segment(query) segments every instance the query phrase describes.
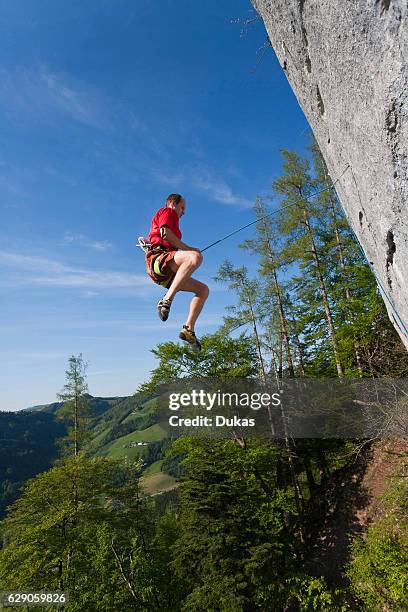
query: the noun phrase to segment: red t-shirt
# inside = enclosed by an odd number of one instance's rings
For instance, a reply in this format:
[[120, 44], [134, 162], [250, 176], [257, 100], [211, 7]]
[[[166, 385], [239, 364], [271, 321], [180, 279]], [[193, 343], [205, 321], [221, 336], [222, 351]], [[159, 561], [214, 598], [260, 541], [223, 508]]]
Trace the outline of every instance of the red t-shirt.
[[179, 218], [175, 210], [164, 206], [157, 211], [152, 220], [149, 235], [149, 240], [150, 244], [163, 244], [166, 249], [177, 250], [174, 246], [170, 245], [166, 240], [161, 241], [160, 228], [166, 225], [180, 240], [182, 236], [179, 227]]

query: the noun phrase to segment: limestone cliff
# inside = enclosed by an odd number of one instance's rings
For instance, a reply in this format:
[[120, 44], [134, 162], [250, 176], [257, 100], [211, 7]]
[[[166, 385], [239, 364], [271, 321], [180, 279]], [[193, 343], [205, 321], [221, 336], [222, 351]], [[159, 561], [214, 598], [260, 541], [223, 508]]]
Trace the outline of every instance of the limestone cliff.
[[347, 216], [377, 276], [391, 318], [408, 349], [408, 29], [408, 0], [251, 0], [264, 21], [272, 46], [320, 145], [333, 180], [341, 176], [336, 188]]

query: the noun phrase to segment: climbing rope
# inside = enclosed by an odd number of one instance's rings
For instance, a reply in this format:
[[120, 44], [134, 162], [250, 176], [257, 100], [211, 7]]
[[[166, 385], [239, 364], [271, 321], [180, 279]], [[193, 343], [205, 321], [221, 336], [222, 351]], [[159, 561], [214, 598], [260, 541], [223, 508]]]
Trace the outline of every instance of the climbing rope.
[[[241, 227], [235, 230], [229, 234], [210, 244], [200, 250], [203, 252], [222, 242], [228, 238], [255, 224], [280, 212], [301, 202], [304, 198], [298, 200], [280, 208]], [[329, 185], [308, 195], [308, 199], [315, 197], [320, 194], [334, 187], [337, 182], [339, 182], [342, 177], [350, 166], [348, 163], [345, 168], [338, 178]]]
[[[371, 262], [367, 258], [365, 253], [354, 231], [350, 225], [351, 230], [353, 233], [359, 248], [363, 256], [370, 268], [376, 280], [377, 284], [384, 299], [389, 305], [393, 315], [394, 320], [407, 339], [408, 339], [408, 328], [402, 320], [395, 306], [394, 302], [385, 289], [380, 279]], [[267, 214], [245, 225], [240, 227], [228, 234], [201, 249], [201, 253], [222, 242], [249, 227], [280, 212], [301, 202], [305, 198], [302, 198]], [[326, 191], [334, 187], [341, 179], [348, 169], [350, 168], [355, 182], [354, 174], [350, 164], [348, 163], [340, 175], [329, 185], [308, 195], [308, 199], [313, 198]], [[142, 237], [138, 237], [138, 245], [145, 253], [151, 245]]]

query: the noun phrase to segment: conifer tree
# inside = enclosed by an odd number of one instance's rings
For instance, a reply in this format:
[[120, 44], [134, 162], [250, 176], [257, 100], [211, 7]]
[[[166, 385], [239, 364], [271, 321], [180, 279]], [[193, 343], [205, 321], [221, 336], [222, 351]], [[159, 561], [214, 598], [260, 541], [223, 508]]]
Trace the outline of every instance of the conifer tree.
[[[347, 322], [352, 334], [352, 340], [354, 348], [356, 363], [359, 376], [363, 377], [363, 370], [361, 358], [361, 349], [358, 342], [353, 317], [354, 313], [353, 294], [351, 284], [349, 268], [346, 261], [346, 248], [348, 247], [348, 254], [351, 256], [350, 249], [351, 245], [346, 234], [348, 228], [348, 224], [344, 222], [344, 214], [341, 213], [337, 196], [328, 173], [327, 167], [321, 152], [315, 139], [313, 138], [312, 143], [309, 147], [313, 156], [314, 174], [315, 172], [314, 183], [317, 190], [325, 189], [319, 195], [316, 200], [317, 204], [321, 206], [325, 223], [325, 227], [331, 231], [333, 244], [334, 248], [337, 253], [340, 276], [346, 302]], [[348, 261], [353, 261], [351, 257]]]
[[279, 227], [281, 231], [287, 238], [285, 253], [288, 263], [298, 262], [304, 274], [309, 274], [314, 278], [318, 288], [324, 309], [325, 319], [331, 342], [333, 355], [338, 377], [344, 377], [344, 371], [340, 358], [340, 354], [332, 312], [316, 235], [313, 223], [313, 205], [309, 198], [313, 191], [313, 182], [309, 172], [309, 162], [300, 158], [296, 153], [284, 150], [282, 154], [284, 158], [284, 175], [274, 181], [273, 185], [276, 193], [283, 195], [282, 208]]
[[182, 579], [189, 594], [186, 600], [185, 610], [246, 610], [271, 609], [283, 592], [282, 585], [295, 557], [298, 544], [293, 532], [287, 527], [294, 520], [295, 510], [290, 493], [276, 488], [276, 464], [281, 452], [277, 446], [267, 441], [252, 440], [243, 448], [230, 441], [206, 441], [186, 437], [175, 442], [174, 452], [188, 454], [184, 462], [186, 471], [181, 484], [181, 503], [180, 512], [181, 536], [176, 545], [173, 566], [177, 575]]
[[249, 249], [260, 257], [260, 273], [265, 282], [266, 290], [264, 293], [265, 299], [270, 295], [270, 299], [266, 300], [268, 305], [267, 310], [270, 314], [275, 307], [279, 315], [280, 338], [283, 344], [289, 376], [294, 376], [294, 367], [290, 342], [290, 332], [283, 300], [281, 284], [278, 277], [279, 269], [281, 265], [280, 258], [277, 252], [276, 246], [279, 242], [271, 219], [267, 217], [268, 211], [262, 199], [258, 197], [254, 206], [254, 212], [258, 221], [256, 225], [257, 233], [255, 239], [244, 242], [242, 246]]
[[79, 454], [87, 437], [86, 425], [90, 418], [90, 411], [89, 402], [87, 397], [88, 387], [86, 380], [86, 374], [87, 364], [80, 355], [69, 357], [68, 366], [66, 373], [66, 382], [61, 392], [57, 395], [64, 403], [62, 407], [58, 412], [58, 417], [69, 424], [68, 436], [63, 440], [63, 444], [66, 448], [68, 453], [72, 452], [75, 457]]

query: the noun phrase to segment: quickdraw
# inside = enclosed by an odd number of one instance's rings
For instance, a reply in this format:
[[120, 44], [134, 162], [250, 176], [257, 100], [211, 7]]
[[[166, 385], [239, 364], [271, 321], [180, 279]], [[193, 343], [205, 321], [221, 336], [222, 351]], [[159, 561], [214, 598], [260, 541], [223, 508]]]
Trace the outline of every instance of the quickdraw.
[[138, 239], [137, 246], [138, 246], [145, 252], [143, 253], [147, 253], [152, 246], [143, 236], [139, 236]]

